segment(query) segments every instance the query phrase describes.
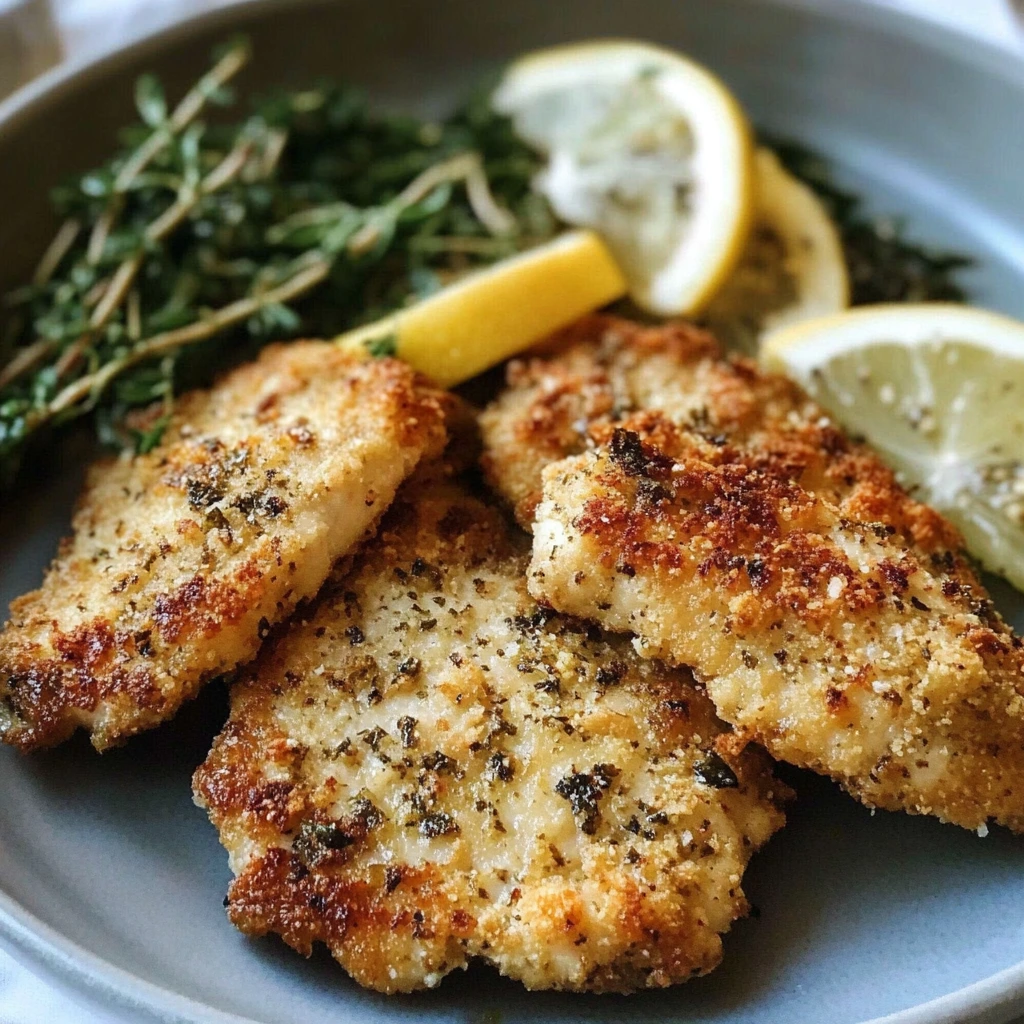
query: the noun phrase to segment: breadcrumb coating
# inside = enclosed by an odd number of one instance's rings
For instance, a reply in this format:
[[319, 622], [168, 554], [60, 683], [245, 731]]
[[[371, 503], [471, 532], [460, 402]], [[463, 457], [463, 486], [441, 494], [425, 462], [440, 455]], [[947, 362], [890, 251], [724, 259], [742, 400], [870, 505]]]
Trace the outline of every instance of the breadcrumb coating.
[[12, 602], [9, 622], [0, 637], [0, 730], [5, 741], [26, 750], [58, 743], [79, 727], [87, 728], [99, 750], [170, 718], [207, 680], [251, 659], [272, 626], [320, 588], [334, 561], [362, 537], [424, 454], [434, 454], [444, 445], [448, 397], [418, 379], [404, 364], [391, 360], [360, 362], [319, 341], [266, 348], [258, 361], [236, 369], [211, 390], [183, 396], [161, 444], [147, 454], [101, 462], [92, 469], [73, 521], [73, 536], [64, 542], [40, 589]]
[[687, 672], [637, 657], [628, 640], [542, 609], [526, 593], [527, 540], [496, 511], [453, 482], [415, 480], [404, 487], [377, 535], [260, 657], [233, 689], [231, 718], [195, 779], [196, 800], [210, 811], [236, 875], [229, 894], [229, 918], [248, 934], [277, 933], [303, 954], [322, 941], [358, 983], [388, 993], [436, 986], [446, 974], [479, 957], [529, 987], [621, 992], [670, 985], [714, 968], [722, 956], [721, 934], [747, 909], [740, 882], [749, 856], [782, 825], [786, 788], [773, 779], [764, 752], [736, 741]]
[[[486, 414], [488, 475], [524, 515], [536, 509], [530, 592], [561, 611], [590, 618], [606, 628], [634, 633], [640, 653], [693, 667], [723, 719], [778, 758], [829, 775], [869, 806], [927, 814], [977, 830], [991, 820], [1024, 831], [1024, 654], [1020, 640], [1001, 619], [961, 549], [959, 533], [937, 513], [909, 496], [875, 454], [850, 440], [798, 387], [741, 359], [723, 359], [708, 336], [683, 325], [649, 328], [609, 318], [589, 318], [558, 341], [548, 354], [511, 369], [509, 389]], [[540, 471], [543, 475], [543, 501], [537, 506]]]

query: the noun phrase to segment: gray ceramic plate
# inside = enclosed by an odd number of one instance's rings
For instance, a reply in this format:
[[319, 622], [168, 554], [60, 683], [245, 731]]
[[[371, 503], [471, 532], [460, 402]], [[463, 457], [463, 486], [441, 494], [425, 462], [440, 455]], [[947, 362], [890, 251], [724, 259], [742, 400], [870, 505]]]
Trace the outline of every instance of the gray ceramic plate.
[[[985, 839], [930, 820], [867, 812], [814, 777], [798, 777], [801, 798], [788, 827], [753, 864], [747, 888], [761, 915], [734, 928], [722, 969], [685, 987], [629, 999], [531, 994], [483, 969], [447, 979], [437, 993], [389, 1000], [358, 990], [325, 956], [303, 961], [274, 940], [249, 942], [230, 928], [220, 906], [230, 874], [214, 833], [190, 799], [189, 779], [225, 713], [224, 693], [212, 691], [167, 728], [100, 759], [82, 741], [28, 760], [0, 753], [0, 933], [5, 944], [48, 979], [128, 1020], [237, 1021], [671, 1021], [845, 1024], [889, 1015], [892, 1022], [1004, 1021], [1024, 1008], [1024, 844], [997, 830]], [[47, 236], [45, 187], [108, 152], [112, 130], [129, 115], [130, 79], [152, 67], [180, 86], [196, 74], [213, 42], [239, 27], [253, 34], [259, 58], [249, 84], [290, 83], [323, 73], [361, 80], [383, 101], [436, 109], [501, 59], [538, 44], [596, 35], [637, 35], [689, 50], [725, 75], [761, 125], [822, 147], [879, 209], [905, 213], [920, 236], [968, 250], [981, 261], [971, 283], [980, 302], [1024, 315], [1024, 206], [1019, 187], [1024, 158], [1024, 65], [1006, 55], [905, 18], [843, 0], [744, 2], [740, 0], [503, 0], [352, 0], [245, 5], [190, 24], [89, 66], [53, 75], [0, 109], [0, 279], [22, 274]], [[0, 601], [36, 585], [68, 517], [86, 452], [71, 445], [19, 493], [0, 504]], [[1021, 626], [1024, 601], [996, 587], [1003, 609]]]

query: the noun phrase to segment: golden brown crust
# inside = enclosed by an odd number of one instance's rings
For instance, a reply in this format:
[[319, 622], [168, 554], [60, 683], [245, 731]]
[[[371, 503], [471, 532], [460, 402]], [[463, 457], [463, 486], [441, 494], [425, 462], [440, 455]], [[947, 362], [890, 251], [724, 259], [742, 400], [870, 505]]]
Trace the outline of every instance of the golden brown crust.
[[638, 410], [671, 407], [673, 417], [691, 422], [710, 433], [726, 430], [735, 435], [758, 430], [765, 420], [783, 417], [806, 398], [783, 378], [762, 376], [747, 359], [724, 360], [712, 335], [684, 321], [651, 328], [607, 314], [593, 314], [554, 335], [534, 356], [508, 363], [507, 388], [480, 416], [485, 445], [482, 465], [490, 483], [514, 505], [518, 522], [528, 529], [541, 496], [541, 472], [553, 460], [586, 450], [591, 444], [590, 432], [596, 425], [613, 423]]
[[362, 536], [424, 453], [437, 451], [445, 441], [444, 412], [450, 401], [396, 361], [358, 362], [325, 342], [298, 342], [266, 349], [258, 361], [235, 370], [210, 391], [183, 396], [162, 444], [147, 455], [102, 462], [93, 468], [73, 522], [74, 536], [64, 543], [41, 588], [11, 603], [11, 619], [0, 638], [0, 728], [6, 741], [26, 750], [59, 742], [84, 725], [100, 750], [166, 719], [208, 679], [252, 658], [270, 627], [318, 589], [335, 559]]
[[[537, 511], [531, 591], [561, 610], [638, 634], [643, 652], [695, 668], [723, 718], [785, 760], [829, 774], [868, 805], [930, 814], [975, 829], [991, 818], [1024, 831], [1024, 655], [1020, 641], [1001, 620], [961, 551], [960, 535], [939, 514], [911, 498], [872, 452], [851, 442], [799, 389], [740, 360], [725, 361], [705, 352], [697, 357], [701, 367], [660, 365], [661, 390], [632, 413], [577, 424], [590, 449], [545, 469], [544, 500]], [[596, 336], [590, 343], [591, 363], [625, 364], [637, 375], [635, 335], [611, 355]], [[559, 373], [560, 354], [532, 373], [535, 397], [541, 381]], [[580, 342], [571, 356], [577, 374], [586, 361], [586, 342]], [[633, 328], [657, 351], [656, 329]], [[518, 395], [517, 409], [529, 408], [538, 398]], [[690, 359], [677, 345], [673, 359]], [[696, 395], [703, 411], [691, 414]]]
[[248, 934], [275, 932], [304, 954], [321, 940], [359, 983], [388, 993], [432, 986], [476, 956], [534, 988], [617, 991], [667, 985], [710, 970], [721, 958], [720, 934], [747, 909], [739, 883], [748, 858], [782, 823], [783, 787], [773, 780], [764, 754], [727, 732], [687, 673], [637, 658], [628, 641], [540, 609], [525, 593], [526, 545], [497, 512], [451, 483], [417, 481], [404, 487], [374, 540], [328, 586], [308, 618], [293, 623], [233, 689], [231, 718], [195, 779], [197, 800], [209, 809], [238, 875], [230, 890], [229, 916]]

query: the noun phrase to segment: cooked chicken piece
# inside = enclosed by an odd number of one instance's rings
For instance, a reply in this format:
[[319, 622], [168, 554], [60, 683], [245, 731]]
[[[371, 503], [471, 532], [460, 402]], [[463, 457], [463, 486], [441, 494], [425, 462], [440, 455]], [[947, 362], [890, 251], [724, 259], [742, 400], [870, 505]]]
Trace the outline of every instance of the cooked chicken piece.
[[651, 328], [616, 317], [593, 315], [582, 319], [554, 336], [535, 357], [512, 361], [507, 370], [508, 386], [480, 417], [485, 443], [483, 467], [491, 484], [513, 504], [518, 521], [529, 530], [541, 495], [541, 472], [551, 462], [590, 447], [590, 425], [617, 421], [634, 410], [658, 409], [711, 434], [726, 432], [733, 438], [752, 437], [789, 417], [797, 400], [795, 390], [780, 378], [762, 375], [750, 361], [725, 361], [712, 335], [689, 324], [677, 323]]
[[783, 787], [772, 778], [765, 755], [728, 734], [687, 672], [637, 658], [627, 640], [540, 609], [526, 594], [527, 541], [496, 511], [451, 482], [416, 483], [403, 489], [377, 535], [325, 589], [315, 605], [269, 645], [233, 689], [231, 718], [195, 779], [197, 801], [210, 810], [237, 876], [229, 893], [229, 917], [247, 934], [277, 933], [303, 954], [321, 940], [357, 982], [387, 993], [437, 986], [445, 975], [479, 956], [531, 988], [619, 991], [668, 985], [708, 971], [722, 958], [721, 935], [747, 908], [739, 883], [749, 856], [783, 824]]
[[[701, 336], [692, 340], [686, 328], [645, 329], [606, 320], [580, 325], [567, 351], [514, 370], [512, 388], [489, 414], [490, 472], [519, 505], [538, 486], [531, 469], [557, 450], [594, 448], [551, 465], [544, 472], [544, 500], [537, 510], [530, 591], [561, 611], [592, 618], [608, 629], [635, 632], [642, 654], [692, 666], [724, 719], [779, 758], [830, 775], [869, 806], [931, 814], [970, 828], [984, 829], [989, 818], [1024, 832], [1024, 649], [996, 612], [962, 553], [960, 536], [940, 515], [909, 497], [872, 452], [851, 443], [797, 387], [761, 373], [750, 362], [721, 360]], [[503, 451], [494, 439], [520, 438], [526, 449], [503, 475]], [[594, 392], [614, 395], [614, 402], [590, 416]]]
[[26, 750], [60, 742], [80, 726], [90, 729], [95, 747], [102, 750], [168, 718], [209, 679], [251, 659], [273, 624], [288, 616], [300, 600], [316, 594], [335, 560], [353, 545], [388, 506], [397, 487], [425, 454], [438, 451], [445, 441], [444, 410], [450, 400], [396, 361], [357, 362], [326, 343], [302, 342], [266, 349], [258, 361], [234, 371], [210, 391], [188, 394], [178, 404], [164, 441], [149, 454], [103, 462], [93, 468], [73, 522], [74, 537], [64, 543], [41, 588], [11, 604], [11, 618], [0, 638], [0, 731], [6, 741]]

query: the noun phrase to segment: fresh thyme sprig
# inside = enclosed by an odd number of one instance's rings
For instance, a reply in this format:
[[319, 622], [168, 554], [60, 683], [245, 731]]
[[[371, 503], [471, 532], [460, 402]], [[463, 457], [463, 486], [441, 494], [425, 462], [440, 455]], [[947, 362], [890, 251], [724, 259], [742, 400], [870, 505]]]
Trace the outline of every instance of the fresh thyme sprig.
[[123, 133], [125, 148], [107, 164], [58, 189], [53, 200], [62, 222], [29, 284], [5, 297], [6, 331], [0, 344], [0, 475], [10, 480], [29, 443], [68, 421], [93, 412], [103, 440], [146, 450], [158, 441], [177, 390], [207, 380], [217, 367], [245, 357], [266, 340], [297, 334], [328, 336], [435, 290], [462, 272], [548, 238], [558, 227], [545, 202], [529, 188], [538, 160], [480, 95], [443, 123], [372, 113], [357, 90], [330, 84], [263, 98], [248, 117], [234, 123], [203, 123], [205, 110], [234, 102], [228, 84], [249, 58], [248, 44], [237, 41], [223, 50], [208, 73], [170, 110], [157, 79], [145, 75], [136, 86], [136, 105], [142, 122]]

